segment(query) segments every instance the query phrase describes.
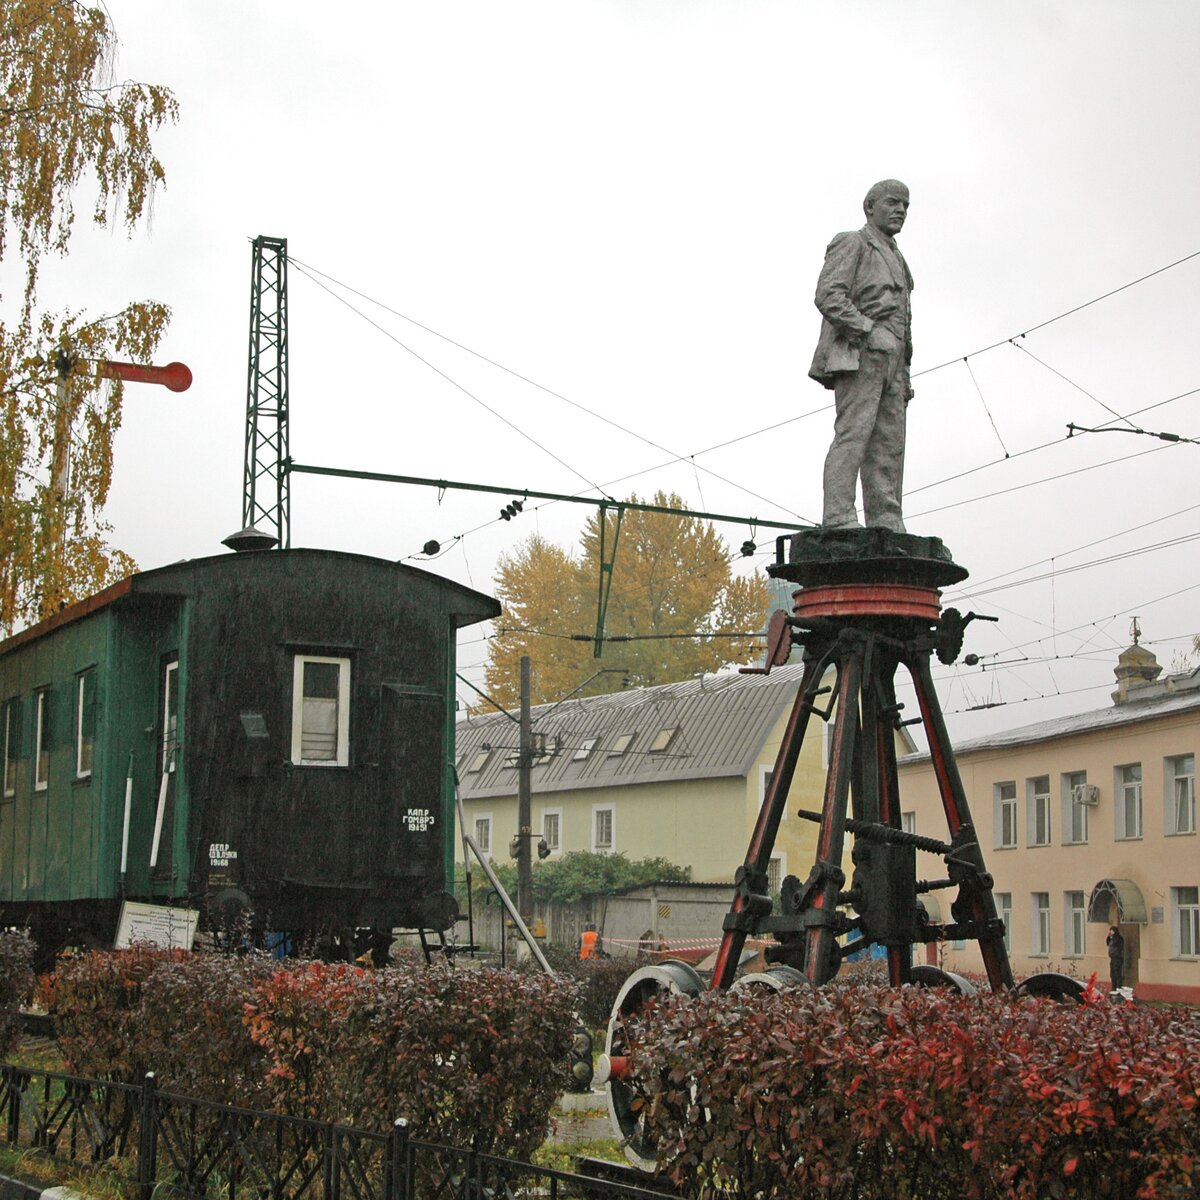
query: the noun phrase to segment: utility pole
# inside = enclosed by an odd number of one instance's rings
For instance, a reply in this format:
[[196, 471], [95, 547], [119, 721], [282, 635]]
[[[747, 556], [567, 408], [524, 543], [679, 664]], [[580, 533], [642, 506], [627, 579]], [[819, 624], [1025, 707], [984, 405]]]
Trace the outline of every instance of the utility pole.
[[520, 702], [518, 768], [518, 845], [517, 861], [518, 883], [517, 907], [522, 919], [528, 923], [532, 917], [531, 774], [533, 755], [531, 704], [531, 660], [527, 654], [520, 658]]

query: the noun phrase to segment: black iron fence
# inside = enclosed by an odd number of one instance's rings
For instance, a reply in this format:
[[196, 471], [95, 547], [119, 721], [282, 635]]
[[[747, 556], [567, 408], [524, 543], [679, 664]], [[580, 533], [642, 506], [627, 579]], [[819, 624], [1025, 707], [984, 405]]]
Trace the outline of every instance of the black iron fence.
[[665, 1192], [650, 1186], [560, 1171], [415, 1139], [401, 1120], [385, 1133], [212, 1103], [160, 1090], [151, 1074], [139, 1086], [4, 1065], [0, 1068], [0, 1112], [8, 1144], [35, 1148], [59, 1160], [102, 1166], [115, 1174], [133, 1200], [515, 1200], [532, 1197], [590, 1200], [625, 1197], [635, 1200], [661, 1200]]

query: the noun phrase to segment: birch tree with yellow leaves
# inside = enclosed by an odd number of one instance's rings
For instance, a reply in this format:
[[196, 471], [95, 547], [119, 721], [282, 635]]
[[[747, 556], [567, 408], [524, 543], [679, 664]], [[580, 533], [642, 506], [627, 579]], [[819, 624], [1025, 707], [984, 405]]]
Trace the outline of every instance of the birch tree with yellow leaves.
[[[507, 707], [519, 700], [519, 660], [525, 654], [533, 660], [533, 703], [556, 701], [603, 669], [578, 695], [609, 693], [629, 683], [645, 686], [674, 682], [734, 664], [749, 664], [759, 659], [771, 595], [763, 576], [739, 577], [732, 570], [734, 555], [711, 523], [690, 516], [625, 510], [618, 531], [616, 514], [610, 509], [587, 520], [577, 556], [534, 534], [499, 561], [495, 585], [503, 610], [490, 645], [485, 677], [489, 694]], [[592, 636], [596, 630], [600, 580], [602, 519], [605, 559], [612, 553], [612, 584], [605, 615], [603, 655], [594, 658]], [[681, 497], [660, 492], [649, 502], [658, 507], [686, 509]]]
[[[116, 36], [105, 9], [68, 0], [0, 0], [0, 261], [5, 268], [0, 280], [0, 633], [10, 632], [127, 574], [135, 566], [128, 556], [108, 545], [102, 514], [111, 482], [113, 440], [122, 420], [123, 385], [100, 377], [99, 363], [112, 357], [147, 363], [167, 328], [169, 308], [156, 302], [131, 303], [119, 312], [94, 318], [79, 310], [46, 313], [38, 305], [39, 270], [45, 257], [66, 255], [76, 218], [75, 196], [85, 186], [95, 195], [90, 217], [97, 226], [121, 225], [129, 234], [146, 219], [165, 172], [150, 143], [153, 132], [177, 118], [177, 103], [165, 87], [115, 79]], [[19, 273], [22, 283], [17, 295], [8, 284]]]

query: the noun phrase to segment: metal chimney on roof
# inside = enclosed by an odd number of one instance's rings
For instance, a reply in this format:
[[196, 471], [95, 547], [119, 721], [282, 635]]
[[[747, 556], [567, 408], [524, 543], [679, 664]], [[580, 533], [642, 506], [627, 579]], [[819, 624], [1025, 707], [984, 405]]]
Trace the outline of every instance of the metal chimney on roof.
[[248, 526], [230, 535], [222, 540], [222, 544], [238, 553], [252, 551], [268, 550], [277, 544], [278, 539], [275, 535], [260, 530], [252, 526]]

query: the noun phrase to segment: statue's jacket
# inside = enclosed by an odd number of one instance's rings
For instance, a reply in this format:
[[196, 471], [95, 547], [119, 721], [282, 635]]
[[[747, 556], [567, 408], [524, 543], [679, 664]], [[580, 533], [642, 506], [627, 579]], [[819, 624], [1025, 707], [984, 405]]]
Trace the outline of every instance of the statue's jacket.
[[861, 229], [837, 234], [828, 246], [814, 301], [823, 318], [819, 339], [809, 375], [831, 389], [837, 374], [859, 370], [859, 346], [875, 323], [883, 323], [902, 340], [906, 365], [912, 360], [910, 294], [914, 284], [907, 264], [895, 243], [868, 224]]

